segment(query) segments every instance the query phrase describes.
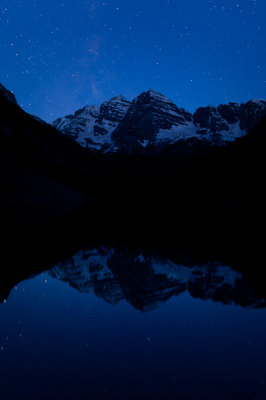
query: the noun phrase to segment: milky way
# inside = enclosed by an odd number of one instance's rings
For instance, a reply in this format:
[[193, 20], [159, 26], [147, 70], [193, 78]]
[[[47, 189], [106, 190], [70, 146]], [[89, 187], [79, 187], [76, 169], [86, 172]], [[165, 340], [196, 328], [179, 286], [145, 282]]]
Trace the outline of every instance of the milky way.
[[266, 98], [266, 82], [265, 63], [266, 59], [265, 30], [266, 0], [205, 0], [189, 0], [185, 1], [169, 0], [113, 0], [109, 1], [69, 0], [1, 0], [0, 11], [0, 82], [15, 93], [19, 103], [25, 110], [50, 122], [59, 116], [68, 114], [87, 104], [98, 104], [120, 93], [130, 100], [142, 91], [152, 88], [164, 94], [177, 104], [192, 112], [200, 105], [247, 101], [252, 98]]

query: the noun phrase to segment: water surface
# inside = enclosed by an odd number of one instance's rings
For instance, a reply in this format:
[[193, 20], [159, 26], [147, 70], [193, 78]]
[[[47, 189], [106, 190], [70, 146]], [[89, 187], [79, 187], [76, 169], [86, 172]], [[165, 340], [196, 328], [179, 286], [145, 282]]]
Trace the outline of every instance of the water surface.
[[18, 284], [0, 305], [0, 399], [7, 399], [174, 399], [266, 399], [266, 312], [264, 298], [255, 291], [240, 273], [218, 263], [193, 264], [186, 262], [178, 263], [154, 254], [146, 254], [126, 249], [98, 248], [79, 252], [69, 259], [54, 266], [50, 270]]

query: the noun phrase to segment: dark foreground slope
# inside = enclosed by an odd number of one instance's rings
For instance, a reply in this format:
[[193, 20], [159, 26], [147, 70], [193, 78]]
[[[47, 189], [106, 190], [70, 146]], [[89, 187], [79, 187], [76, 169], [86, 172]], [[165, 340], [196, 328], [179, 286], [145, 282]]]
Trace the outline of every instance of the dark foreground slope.
[[4, 94], [0, 86], [0, 113], [1, 117], [0, 122], [1, 155], [8, 157], [20, 162], [25, 167], [45, 175], [54, 180], [56, 180], [69, 186], [74, 184], [76, 175], [82, 171], [87, 156], [86, 152], [72, 140], [59, 134], [54, 128], [39, 119], [32, 116], [24, 112], [15, 102], [11, 102], [8, 97]]
[[0, 152], [1, 177], [0, 194], [1, 221], [3, 226], [14, 231], [13, 227], [22, 227], [40, 223], [71, 211], [84, 204], [85, 198], [74, 184], [77, 171], [81, 171], [87, 155], [78, 145], [60, 134], [48, 124], [26, 113], [17, 105], [14, 95], [1, 86], [0, 91], [0, 137], [1, 141]]

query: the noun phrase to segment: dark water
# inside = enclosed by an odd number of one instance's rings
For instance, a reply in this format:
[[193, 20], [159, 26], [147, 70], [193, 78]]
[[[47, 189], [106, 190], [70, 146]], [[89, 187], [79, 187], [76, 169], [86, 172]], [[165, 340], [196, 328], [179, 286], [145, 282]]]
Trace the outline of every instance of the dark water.
[[212, 262], [196, 264], [187, 261], [179, 262], [153, 254], [146, 254], [125, 249], [100, 248], [80, 252], [68, 260], [30, 279], [20, 282], [0, 305], [0, 399], [170, 399], [266, 399], [266, 306], [264, 297], [257, 292], [242, 275], [228, 266]]

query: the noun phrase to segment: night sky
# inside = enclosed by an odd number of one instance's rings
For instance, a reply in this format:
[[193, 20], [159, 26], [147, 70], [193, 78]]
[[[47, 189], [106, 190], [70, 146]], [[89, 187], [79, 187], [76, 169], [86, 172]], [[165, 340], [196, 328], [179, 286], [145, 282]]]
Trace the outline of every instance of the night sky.
[[87, 104], [98, 104], [120, 93], [130, 99], [151, 88], [164, 94], [177, 104], [193, 112], [199, 106], [222, 103], [247, 101], [252, 98], [266, 98], [266, 73], [265, 69], [266, 53], [265, 37], [266, 0], [188, 0], [184, 1], [170, 0], [112, 0], [108, 1], [80, 0], [1, 0], [0, 9], [0, 82], [14, 92], [23, 109], [48, 121], [73, 112]]

